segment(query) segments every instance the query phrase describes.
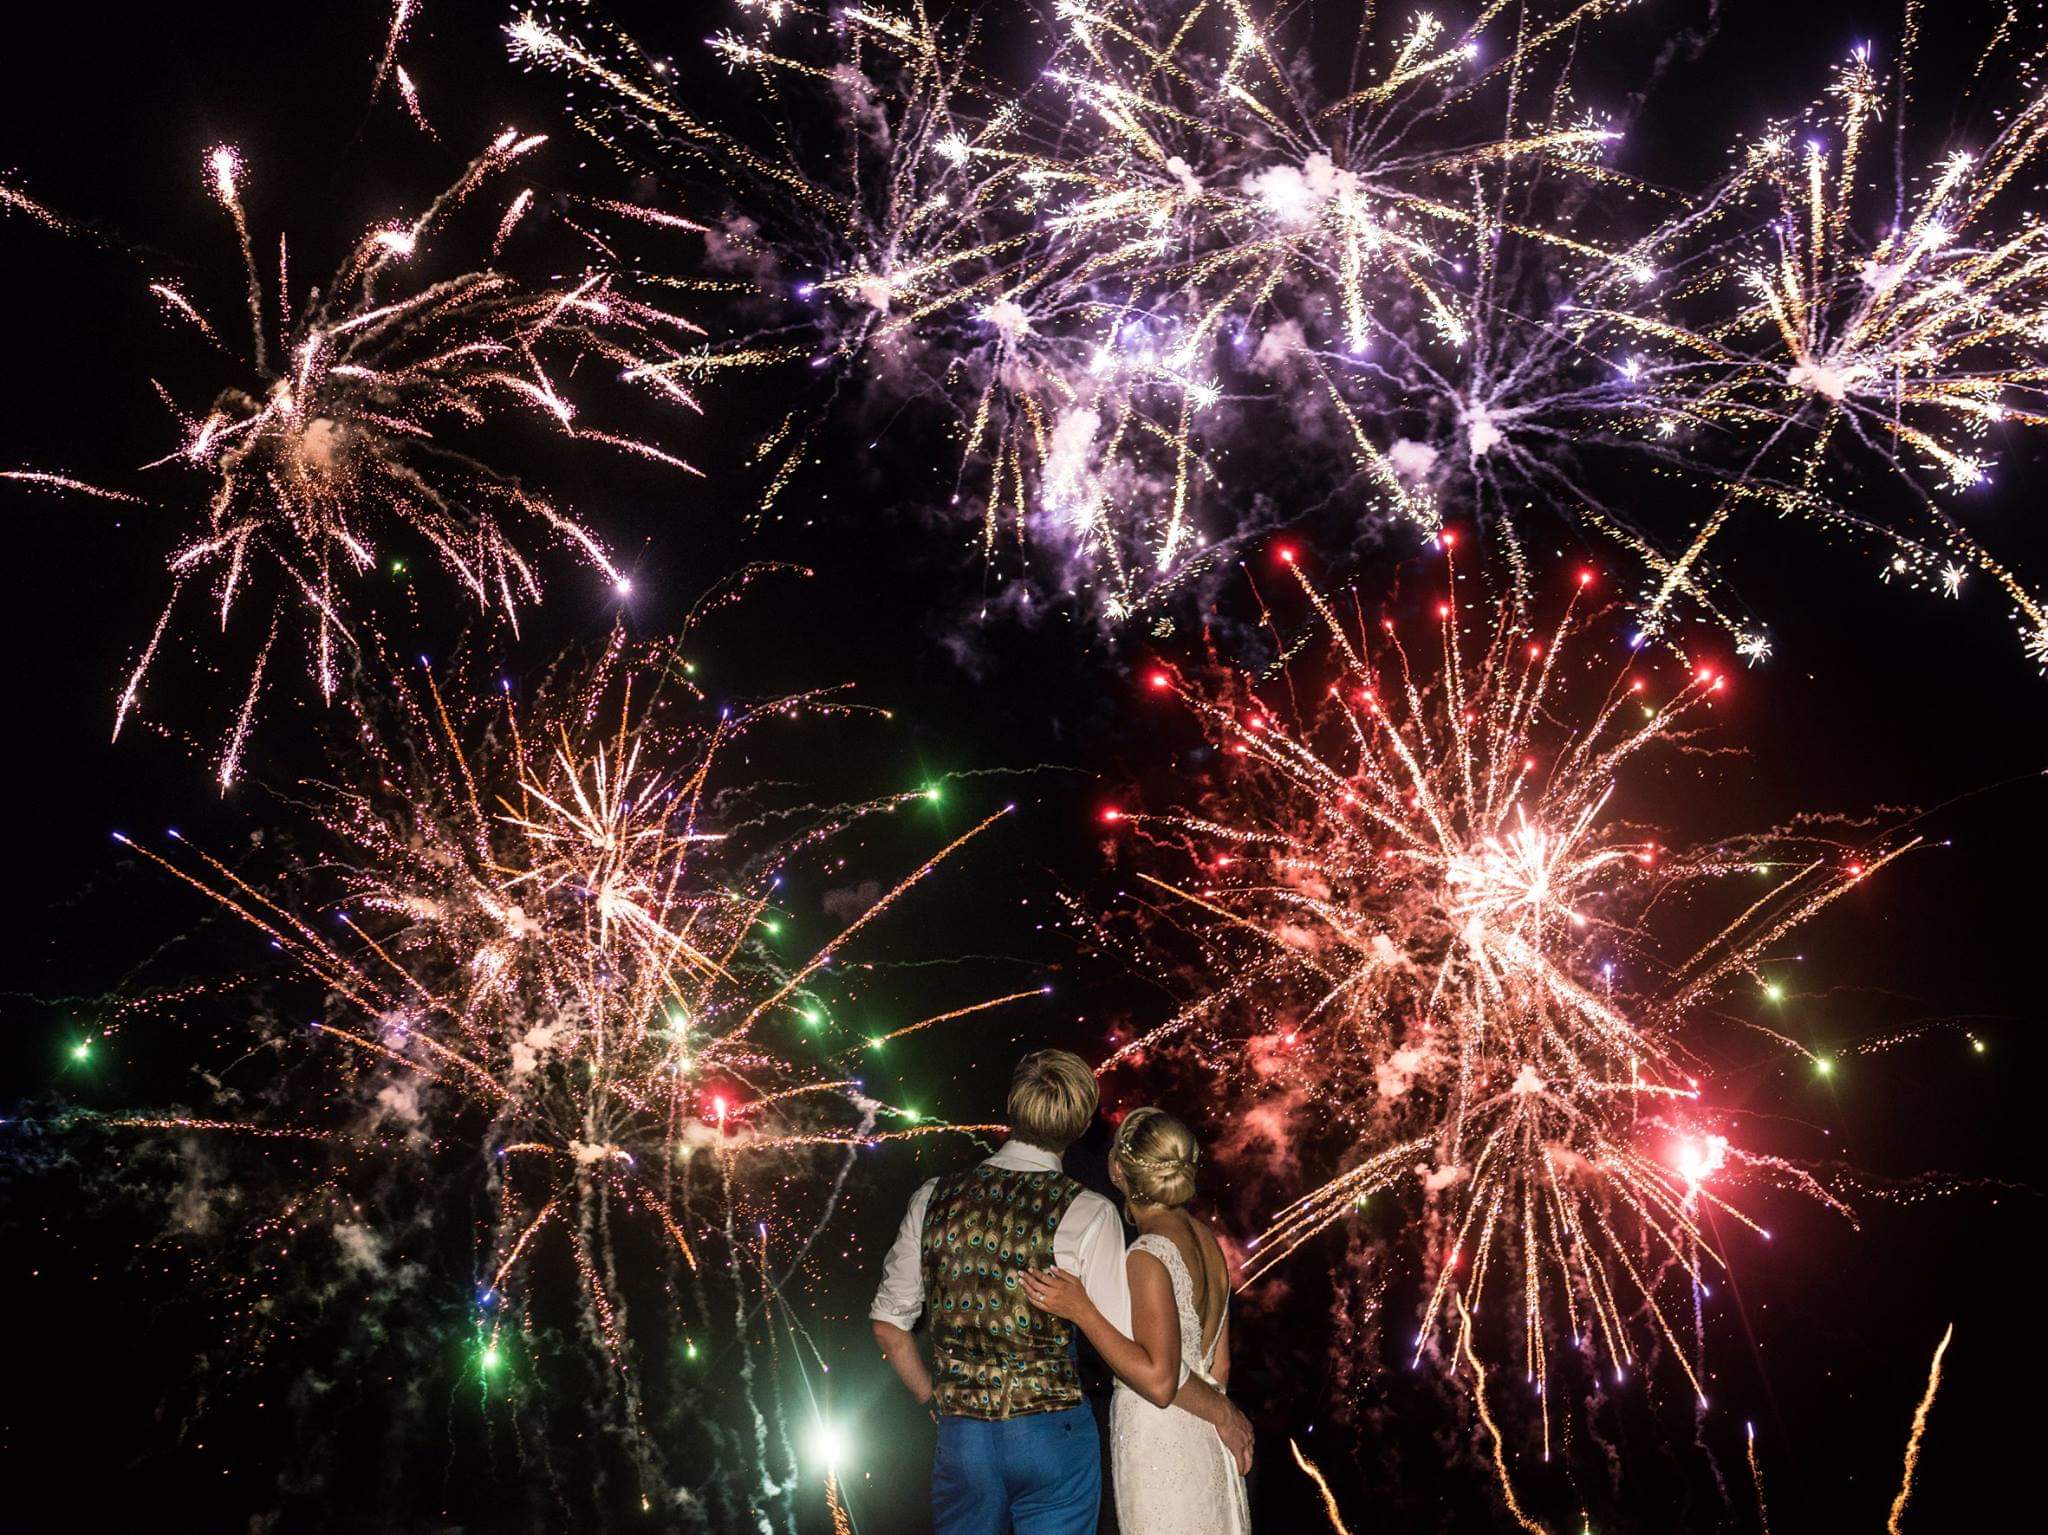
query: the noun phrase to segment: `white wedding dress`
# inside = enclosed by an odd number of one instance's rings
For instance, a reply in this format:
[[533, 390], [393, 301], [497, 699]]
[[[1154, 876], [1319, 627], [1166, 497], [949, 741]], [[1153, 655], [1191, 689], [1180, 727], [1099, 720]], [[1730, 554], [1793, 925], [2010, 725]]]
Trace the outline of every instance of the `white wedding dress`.
[[[1178, 1406], [1156, 1407], [1117, 1381], [1111, 1407], [1112, 1470], [1117, 1516], [1122, 1535], [1249, 1535], [1250, 1521], [1245, 1483], [1213, 1426]], [[1204, 1349], [1194, 1284], [1177, 1247], [1165, 1236], [1141, 1235], [1130, 1248], [1156, 1257], [1168, 1271], [1179, 1317], [1182, 1359], [1190, 1371], [1213, 1387], [1214, 1340]]]

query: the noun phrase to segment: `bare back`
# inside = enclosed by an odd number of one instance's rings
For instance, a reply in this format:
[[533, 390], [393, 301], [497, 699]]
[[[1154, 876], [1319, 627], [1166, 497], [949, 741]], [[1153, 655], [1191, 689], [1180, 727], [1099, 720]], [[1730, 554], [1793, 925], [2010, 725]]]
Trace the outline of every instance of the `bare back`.
[[1173, 1242], [1194, 1282], [1196, 1304], [1202, 1327], [1201, 1352], [1208, 1353], [1226, 1314], [1230, 1290], [1228, 1267], [1218, 1241], [1209, 1226], [1181, 1209], [1170, 1212], [1174, 1218], [1162, 1223], [1160, 1233]]

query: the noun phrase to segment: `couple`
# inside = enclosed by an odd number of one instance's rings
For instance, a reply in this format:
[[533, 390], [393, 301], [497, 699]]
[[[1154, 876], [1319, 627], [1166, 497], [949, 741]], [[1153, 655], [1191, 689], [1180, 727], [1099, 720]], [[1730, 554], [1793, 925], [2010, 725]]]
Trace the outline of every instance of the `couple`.
[[[1062, 1173], [1062, 1155], [1088, 1128], [1098, 1107], [1096, 1079], [1084, 1060], [1063, 1050], [1026, 1055], [1013, 1076], [1007, 1111], [1011, 1138], [987, 1161], [926, 1182], [914, 1195], [889, 1254], [870, 1318], [885, 1359], [938, 1425], [931, 1496], [936, 1535], [1093, 1535], [1098, 1523], [1101, 1469], [1097, 1427], [1078, 1380], [1072, 1333], [1081, 1331], [1118, 1378], [1111, 1411], [1112, 1471], [1117, 1519], [1123, 1535], [1245, 1535], [1250, 1525], [1244, 1480], [1251, 1454], [1250, 1425], [1222, 1394], [1229, 1370], [1227, 1266], [1214, 1234], [1183, 1208], [1193, 1192], [1197, 1145], [1187, 1127], [1156, 1108], [1137, 1108], [1118, 1127], [1109, 1173], [1140, 1233], [1127, 1252], [1115, 1207]], [[928, 1312], [934, 1363], [929, 1369], [909, 1331]]]

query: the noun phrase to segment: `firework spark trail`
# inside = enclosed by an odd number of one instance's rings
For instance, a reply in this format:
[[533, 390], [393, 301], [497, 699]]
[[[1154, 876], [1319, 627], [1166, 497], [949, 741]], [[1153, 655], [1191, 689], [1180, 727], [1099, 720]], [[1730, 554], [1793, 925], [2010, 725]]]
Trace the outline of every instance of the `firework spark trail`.
[[[2048, 144], [2048, 95], [2038, 87], [2038, 56], [2021, 60], [2028, 95], [1981, 152], [1947, 148], [1928, 173], [1912, 177], [1902, 83], [1889, 199], [1870, 191], [1873, 133], [1886, 90], [1865, 46], [1835, 75], [1826, 103], [1743, 144], [1735, 171], [1646, 230], [1601, 215], [1603, 250], [1557, 256], [1539, 239], [1513, 240], [1479, 263], [1466, 290], [1473, 344], [1442, 363], [1397, 328], [1383, 339], [1393, 356], [1356, 365], [1390, 401], [1422, 401], [1423, 426], [1384, 453], [1362, 444], [1362, 464], [1407, 493], [1410, 510], [1448, 497], [1496, 527], [1524, 585], [1522, 520], [1540, 505], [1615, 543], [1648, 578], [1639, 595], [1644, 633], [1655, 633], [1682, 610], [1714, 618], [1753, 663], [1770, 656], [1771, 639], [1738, 604], [1710, 556], [1753, 508], [1818, 525], [1879, 548], [1882, 578], [1957, 595], [1970, 574], [1983, 574], [2005, 594], [2031, 654], [2048, 666], [2043, 600], [1941, 505], [1941, 496], [1979, 484], [1988, 467], [1980, 445], [1992, 427], [2039, 425], [2048, 249], [2032, 212], [2009, 206], [2008, 190]], [[1580, 447], [1627, 447], [1718, 502], [1675, 537], [1619, 510], [1583, 472]], [[1903, 82], [1917, 27], [1910, 6], [1898, 64]], [[1645, 206], [1666, 200], [1656, 189], [1634, 189]]]
[[1501, 1433], [1491, 1414], [1486, 1397], [1486, 1368], [1471, 1345], [1472, 1320], [1461, 1295], [1456, 1298], [1459, 1324], [1458, 1344], [1465, 1361], [1473, 1372], [1473, 1399], [1477, 1413], [1488, 1438], [1492, 1461], [1508, 1512], [1520, 1528], [1532, 1535], [1548, 1535], [1545, 1527], [1533, 1520], [1521, 1506], [1511, 1481], [1505, 1458]]
[[1888, 1535], [1902, 1535], [1903, 1517], [1911, 1495], [1927, 1421], [1940, 1383], [1943, 1358], [1953, 1336], [1953, 1323], [1945, 1329], [1934, 1353], [1924, 1394], [1915, 1411], [1904, 1458], [1900, 1488], [1889, 1508], [1887, 1523]]
[[[1547, 1416], [1550, 1355], [1559, 1338], [1597, 1344], [1619, 1374], [1648, 1343], [1667, 1349], [1702, 1400], [1704, 1379], [1665, 1292], [1679, 1278], [1693, 1291], [1726, 1262], [1708, 1218], [1767, 1236], [1728, 1196], [1735, 1183], [1796, 1190], [1848, 1216], [1843, 1201], [1807, 1169], [1733, 1143], [1721, 1125], [1693, 1043], [1700, 1020], [1744, 980], [1759, 986], [1781, 939], [1918, 842], [1867, 830], [1847, 844], [1802, 829], [1678, 850], [1619, 817], [1631, 765], [1647, 750], [1685, 741], [1727, 682], [1712, 664], [1692, 663], [1674, 689], [1642, 655], [1607, 675], [1582, 644], [1581, 581], [1549, 631], [1521, 629], [1513, 600], [1498, 601], [1474, 650], [1453, 560], [1445, 599], [1436, 605], [1436, 666], [1411, 656], [1392, 623], [1352, 628], [1297, 570], [1335, 665], [1326, 685], [1298, 661], [1277, 665], [1269, 689], [1232, 674], [1211, 685], [1159, 668], [1148, 683], [1195, 713], [1221, 764], [1186, 811], [1152, 814], [1112, 807], [1102, 818], [1131, 836], [1140, 879], [1172, 897], [1201, 946], [1202, 993], [1103, 1068], [1177, 1049], [1247, 1093], [1292, 1090], [1314, 1106], [1342, 1170], [1274, 1215], [1243, 1269], [1247, 1285], [1378, 1192], [1418, 1186], [1428, 1218], [1417, 1261], [1428, 1290], [1413, 1343], [1418, 1362], [1456, 1307], [1508, 1300], [1523, 1363]], [[1651, 919], [1704, 891], [1762, 877], [1767, 882], [1694, 948]], [[1152, 875], [1168, 859], [1188, 872]]]
[[388, 80], [397, 74], [410, 115], [420, 122], [417, 103], [408, 80], [396, 62], [398, 50], [416, 13], [415, 0], [395, 0], [392, 17], [370, 90], [370, 98], [373, 103]]
[[48, 492], [79, 494], [112, 501], [144, 505], [148, 504], [143, 497], [89, 483], [70, 476], [42, 471], [19, 470], [15, 471], [0, 471], [0, 479]]
[[398, 1137], [373, 1138], [317, 1129], [272, 1126], [249, 1122], [186, 1117], [121, 1115], [99, 1117], [96, 1122], [111, 1128], [195, 1131], [246, 1135], [262, 1138], [315, 1140], [370, 1149], [382, 1147], [394, 1150], [406, 1150], [406, 1143]]
[[871, 1037], [865, 1048], [872, 1049], [879, 1048], [902, 1037], [1012, 1002], [1050, 994], [1051, 987], [1035, 987], [949, 1010], [917, 1021], [887, 1033]]
[[12, 211], [23, 215], [58, 233], [73, 233], [75, 227], [68, 221], [20, 191], [0, 183], [0, 211]]
[[1755, 1492], [1759, 1521], [1760, 1535], [1770, 1535], [1770, 1527], [1764, 1489], [1764, 1481], [1756, 1446], [1756, 1437], [1753, 1423], [1745, 1423], [1745, 1450]]
[[409, 116], [418, 128], [429, 138], [438, 140], [438, 135], [427, 117], [420, 101], [415, 83], [403, 66], [394, 66], [394, 73], [402, 101]]
[[[1499, 6], [1456, 34], [1424, 16], [1398, 36], [1378, 37], [1370, 7], [1359, 14], [1358, 56], [1383, 60], [1381, 78], [1361, 88], [1356, 70], [1334, 90], [1282, 57], [1291, 45], [1286, 25], [1236, 1], [1185, 16], [1136, 3], [1070, 8], [1027, 88], [1012, 90], [971, 58], [984, 28], [948, 39], [920, 12], [844, 11], [822, 28], [835, 50], [815, 63], [725, 34], [713, 46], [779, 110], [784, 89], [823, 80], [893, 113], [888, 132], [860, 133], [858, 113], [831, 170], [812, 174], [786, 125], [769, 153], [745, 148], [680, 105], [665, 68], [572, 5], [577, 28], [528, 16], [514, 29], [515, 52], [596, 88], [598, 107], [579, 119], [631, 163], [685, 163], [732, 191], [735, 222], [811, 318], [803, 347], [764, 345], [789, 332], [788, 312], [733, 355], [809, 359], [888, 391], [902, 384], [958, 400], [963, 480], [978, 465], [985, 552], [1006, 525], [1098, 586], [1106, 616], [1121, 619], [1171, 592], [1211, 542], [1193, 523], [1195, 490], [1209, 477], [1204, 427], [1225, 395], [1273, 390], [1256, 372], [1271, 348], [1320, 370], [1377, 497], [1427, 532], [1449, 488], [1420, 484], [1416, 443], [1377, 444], [1327, 374], [1369, 342], [1401, 348], [1421, 385], [1447, 385], [1428, 358], [1445, 343], [1486, 368], [1456, 398], [1475, 464], [1492, 451], [1534, 473], [1531, 446], [1577, 430], [1585, 414], [1673, 424], [1618, 361], [1579, 368], [1594, 347], [1581, 333], [1531, 319], [1515, 328], [1546, 339], [1501, 361], [1488, 341], [1514, 318], [1497, 289], [1501, 238], [1583, 260], [1582, 300], [1648, 280], [1655, 239], [1612, 251], [1559, 232], [1560, 209], [1531, 190], [1544, 175], [1619, 183], [1597, 160], [1616, 133], [1594, 122], [1522, 121], [1516, 102], [1563, 98], [1564, 65], [1545, 56], [1575, 30], [1629, 7], [1593, 0], [1494, 35]], [[792, 418], [774, 436], [770, 505], [814, 438]], [[1379, 319], [1415, 301], [1427, 339]], [[1582, 490], [1551, 475], [1550, 494]], [[1502, 103], [1481, 89], [1507, 81]]]
[[853, 1535], [853, 1527], [840, 1499], [836, 1471], [827, 1473], [826, 1486], [826, 1495], [829, 1514], [832, 1520], [833, 1535]]
[[[520, 609], [541, 596], [540, 574], [525, 535], [562, 546], [624, 592], [628, 583], [592, 530], [471, 447], [479, 430], [499, 421], [544, 429], [695, 473], [678, 454], [626, 434], [587, 424], [557, 383], [596, 365], [614, 378], [673, 361], [701, 328], [639, 295], [637, 280], [607, 267], [528, 284], [489, 267], [463, 271], [441, 255], [463, 238], [465, 209], [545, 138], [505, 131], [416, 217], [364, 230], [329, 279], [294, 306], [281, 267], [274, 295], [267, 295], [241, 194], [248, 168], [232, 146], [217, 146], [205, 160], [209, 189], [233, 221], [244, 270], [249, 326], [248, 379], [220, 390], [202, 411], [178, 409], [182, 442], [158, 464], [194, 472], [204, 487], [204, 523], [169, 555], [174, 590], [117, 709], [116, 734], [135, 709], [180, 600], [202, 594], [223, 632], [245, 602], [262, 607], [249, 682], [215, 766], [223, 786], [232, 783], [257, 712], [264, 666], [280, 623], [295, 610], [320, 694], [334, 697], [344, 659], [358, 651], [369, 617], [356, 611], [363, 580], [396, 548], [391, 571], [403, 573], [407, 542], [422, 546], [481, 613], [497, 613], [516, 630]], [[169, 315], [196, 328], [224, 358], [235, 354], [181, 285], [150, 283]], [[10, 470], [4, 478], [36, 488], [136, 501], [142, 498], [55, 473]], [[498, 227], [494, 261], [532, 197], [519, 190]], [[666, 379], [655, 397], [695, 413], [695, 395]], [[392, 36], [403, 30], [409, 7], [399, 5]]]
[[1352, 1535], [1343, 1520], [1335, 1498], [1322, 1472], [1300, 1449], [1298, 1442], [1290, 1437], [1289, 1448], [1296, 1465], [1313, 1482], [1321, 1499], [1324, 1512], [1335, 1535]]
[[[877, 1100], [830, 1066], [832, 1045], [807, 1034], [807, 1010], [829, 1011], [812, 984], [879, 908], [839, 931], [810, 961], [784, 962], [774, 951], [777, 893], [799, 862], [848, 827], [923, 799], [922, 792], [815, 811], [797, 831], [762, 835], [733, 810], [755, 791], [726, 781], [741, 749], [770, 721], [847, 712], [843, 703], [782, 699], [701, 720], [673, 654], [615, 639], [591, 665], [558, 668], [523, 704], [472, 690], [460, 664], [448, 676], [392, 674], [380, 697], [349, 695], [350, 741], [364, 763], [343, 782], [310, 788], [309, 807], [330, 848], [320, 862], [333, 908], [320, 913], [175, 836], [169, 851], [123, 842], [261, 933], [329, 1002], [306, 1038], [332, 1107], [350, 1118], [331, 1127], [140, 1112], [109, 1122], [137, 1128], [290, 1138], [402, 1158], [427, 1149], [467, 1160], [467, 1178], [437, 1160], [431, 1173], [490, 1211], [478, 1347], [501, 1351], [563, 1303], [545, 1288], [557, 1245], [576, 1278], [579, 1322], [604, 1365], [606, 1413], [632, 1449], [644, 1486], [661, 1475], [662, 1453], [647, 1437], [642, 1376], [670, 1324], [669, 1260], [687, 1273], [703, 1331], [730, 1312], [742, 1381], [755, 1380], [746, 1324], [754, 1285], [807, 1263], [860, 1149], [955, 1129]], [[742, 1398], [765, 1487], [794, 1479], [768, 1474], [772, 1411], [749, 1383]], [[630, 1255], [621, 1227], [644, 1218], [663, 1259]], [[879, 904], [893, 903], [975, 834], [970, 832], [918, 867]], [[1042, 990], [948, 1010], [956, 1018]]]

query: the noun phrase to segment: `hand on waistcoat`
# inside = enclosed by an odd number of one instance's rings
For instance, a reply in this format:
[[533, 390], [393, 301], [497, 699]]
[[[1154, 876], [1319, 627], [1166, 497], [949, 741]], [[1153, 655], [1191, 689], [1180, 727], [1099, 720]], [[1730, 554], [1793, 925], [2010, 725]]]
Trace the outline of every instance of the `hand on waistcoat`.
[[1081, 1280], [1065, 1270], [1056, 1267], [1051, 1269], [1020, 1271], [1019, 1281], [1035, 1308], [1070, 1321], [1078, 1321], [1088, 1316], [1094, 1309], [1094, 1304]]

